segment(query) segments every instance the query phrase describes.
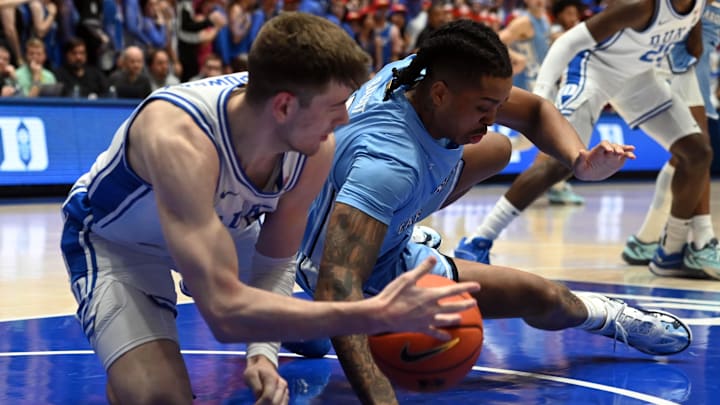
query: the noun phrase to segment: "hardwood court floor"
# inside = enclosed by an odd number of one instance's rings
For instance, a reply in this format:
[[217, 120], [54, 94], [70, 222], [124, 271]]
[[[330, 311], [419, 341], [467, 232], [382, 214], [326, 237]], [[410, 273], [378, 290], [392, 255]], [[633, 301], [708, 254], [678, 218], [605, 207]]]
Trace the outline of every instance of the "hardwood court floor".
[[[616, 404], [665, 403], [715, 404], [720, 393], [720, 282], [655, 277], [643, 266], [626, 266], [619, 257], [626, 238], [640, 226], [652, 194], [651, 182], [607, 182], [598, 184], [576, 184], [576, 190], [586, 198], [586, 205], [567, 207], [550, 206], [544, 198], [538, 201], [511, 225], [496, 242], [491, 258], [494, 263], [524, 269], [568, 284], [572, 289], [603, 292], [648, 307], [674, 311], [692, 325], [695, 341], [683, 354], [666, 358], [652, 358], [604, 338], [577, 331], [545, 332], [529, 328], [519, 320], [494, 320], [485, 322], [486, 340], [477, 366], [457, 389], [433, 395], [398, 392], [401, 403], [505, 403]], [[59, 199], [26, 201], [8, 200], [0, 203], [0, 404], [104, 404], [104, 374], [71, 315], [75, 310], [59, 248], [61, 223]], [[179, 306], [180, 337], [199, 403], [253, 403], [242, 381], [243, 345], [221, 345], [214, 341], [191, 304]], [[299, 360], [284, 353], [280, 371], [291, 385], [292, 403], [357, 403], [336, 361], [332, 357], [320, 360]], [[472, 232], [508, 185], [478, 186], [459, 201], [423, 222], [437, 229], [444, 235], [443, 248], [449, 253], [462, 235]], [[716, 231], [720, 231], [720, 182], [713, 183], [712, 211]]]

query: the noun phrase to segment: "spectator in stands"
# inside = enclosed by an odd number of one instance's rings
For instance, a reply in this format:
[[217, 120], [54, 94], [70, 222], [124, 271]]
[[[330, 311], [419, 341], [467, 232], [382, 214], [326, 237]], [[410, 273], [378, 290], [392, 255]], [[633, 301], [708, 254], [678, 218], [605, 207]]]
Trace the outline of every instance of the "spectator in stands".
[[65, 61], [63, 65], [57, 69], [55, 73], [56, 79], [63, 84], [62, 96], [71, 97], [93, 98], [106, 96], [108, 92], [108, 81], [106, 76], [96, 67], [88, 64], [87, 50], [84, 41], [79, 38], [73, 38], [66, 44], [64, 53]]
[[552, 6], [551, 11], [553, 18], [553, 23], [550, 29], [550, 38], [552, 42], [563, 33], [581, 22], [585, 8], [584, 4], [579, 0], [556, 0]]
[[114, 89], [115, 95], [119, 98], [129, 98], [142, 99], [148, 96], [151, 92], [151, 86], [149, 78], [144, 72], [144, 63], [145, 59], [143, 50], [137, 46], [129, 46], [123, 52], [120, 60], [119, 69], [112, 73], [109, 79], [111, 95]]
[[282, 12], [294, 12], [298, 11], [300, 4], [300, 0], [282, 0]]
[[10, 58], [11, 58], [9, 50], [0, 44], [0, 97], [6, 97], [16, 95], [18, 91], [17, 86], [15, 67], [10, 63]]
[[10, 64], [14, 63], [18, 66], [24, 63], [23, 57], [20, 44], [20, 36], [17, 29], [17, 6], [25, 3], [29, 0], [10, 0], [2, 3], [0, 7], [0, 26], [2, 29], [3, 38], [0, 38], [0, 44], [4, 45], [10, 52]]
[[165, 86], [172, 85], [180, 83], [179, 79], [170, 71], [170, 59], [168, 53], [163, 49], [157, 49], [149, 52], [148, 57], [148, 77], [152, 91]]
[[86, 50], [86, 59], [88, 64], [106, 71], [113, 68], [115, 56], [115, 51], [109, 35], [104, 30], [103, 24], [104, 16], [104, 0], [74, 0], [74, 5], [78, 15], [78, 19], [75, 29], [76, 35], [84, 41]]
[[251, 39], [249, 34], [252, 22], [252, 12], [257, 0], [232, 0], [227, 8], [228, 20], [228, 25], [222, 28], [213, 44], [214, 50], [222, 59], [224, 65], [230, 66], [236, 58], [247, 60], [247, 55], [249, 51], [251, 43]]
[[32, 38], [26, 42], [26, 63], [18, 68], [16, 72], [18, 84], [22, 95], [29, 97], [36, 97], [41, 95], [41, 91], [44, 86], [52, 85], [56, 83], [55, 75], [49, 70], [44, 67], [47, 57], [44, 42], [36, 38]]
[[29, 31], [31, 36], [42, 40], [45, 45], [44, 49], [46, 56], [54, 66], [58, 66], [61, 62], [62, 55], [58, 33], [58, 23], [55, 21], [58, 13], [58, 7], [53, 0], [31, 0], [29, 4], [29, 10], [31, 14], [32, 24]]
[[221, 59], [218, 55], [214, 54], [210, 54], [206, 59], [203, 64], [202, 68], [198, 74], [190, 79], [190, 81], [200, 80], [205, 78], [218, 76], [223, 74], [223, 64]]
[[389, 21], [390, 7], [390, 0], [373, 0], [373, 17], [374, 31], [380, 43], [381, 51], [381, 56], [380, 65], [376, 70], [389, 63], [400, 59], [404, 52], [404, 42], [398, 27]]
[[178, 9], [177, 16], [178, 20], [177, 39], [177, 44], [178, 58], [182, 67], [181, 81], [187, 81], [199, 72], [198, 54], [199, 46], [204, 43], [212, 42], [218, 32], [218, 30], [227, 24], [227, 19], [223, 12], [216, 10], [204, 15], [195, 13], [192, 0], [178, 0]]
[[145, 50], [153, 48], [164, 48], [167, 42], [166, 29], [166, 22], [163, 14], [159, 12], [159, 0], [123, 0], [124, 8], [125, 30], [126, 34], [125, 41], [125, 47], [132, 45], [139, 46]]
[[436, 0], [431, 5], [427, 12], [427, 24], [417, 37], [416, 42], [413, 48], [417, 48], [421, 46], [423, 42], [428, 38], [430, 34], [449, 21], [448, 15], [445, 10], [445, 3]]

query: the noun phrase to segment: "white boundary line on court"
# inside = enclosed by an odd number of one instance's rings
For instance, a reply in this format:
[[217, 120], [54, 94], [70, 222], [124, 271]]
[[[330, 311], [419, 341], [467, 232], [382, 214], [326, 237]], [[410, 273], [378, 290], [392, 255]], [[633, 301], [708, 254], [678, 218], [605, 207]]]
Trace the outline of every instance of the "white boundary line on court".
[[[678, 403], [670, 401], [654, 396], [621, 388], [564, 377], [521, 371], [477, 366], [473, 366], [472, 370], [478, 372], [482, 372], [494, 374], [512, 375], [530, 379], [536, 379], [556, 382], [564, 384], [577, 386], [631, 398], [651, 404], [660, 405], [678, 405]], [[7, 357], [23, 357], [40, 356], [63, 355], [92, 355], [95, 353], [90, 350], [67, 350], [63, 351], [44, 351], [22, 352], [0, 352], [0, 358]], [[182, 353], [188, 355], [211, 355], [242, 356], [247, 355], [245, 351], [192, 350], [181, 350]], [[298, 358], [303, 356], [292, 353], [279, 353], [279, 357], [285, 357]], [[337, 360], [337, 355], [325, 355], [324, 358]]]

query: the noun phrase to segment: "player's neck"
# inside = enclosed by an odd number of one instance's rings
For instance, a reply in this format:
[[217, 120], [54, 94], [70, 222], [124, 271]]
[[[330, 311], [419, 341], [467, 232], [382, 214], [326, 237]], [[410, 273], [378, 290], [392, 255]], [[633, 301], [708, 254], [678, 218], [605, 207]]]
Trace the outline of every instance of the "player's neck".
[[228, 101], [228, 123], [235, 152], [243, 167], [250, 166], [264, 167], [269, 166], [268, 162], [274, 162], [280, 154], [286, 152], [284, 145], [278, 138], [272, 125], [267, 125], [272, 121], [272, 117], [266, 117], [267, 112], [251, 105], [246, 102], [244, 92], [237, 92]]

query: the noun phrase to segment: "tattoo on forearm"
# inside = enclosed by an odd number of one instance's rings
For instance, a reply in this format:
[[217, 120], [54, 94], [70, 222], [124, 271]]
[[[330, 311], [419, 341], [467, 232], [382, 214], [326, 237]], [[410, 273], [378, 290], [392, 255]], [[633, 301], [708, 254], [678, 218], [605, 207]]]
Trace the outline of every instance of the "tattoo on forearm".
[[362, 335], [354, 335], [350, 336], [332, 339], [335, 349], [338, 354], [338, 358], [349, 381], [358, 397], [363, 404], [392, 403], [396, 401], [394, 390], [388, 380], [376, 366], [369, 349], [366, 336]]
[[[320, 277], [328, 284], [322, 286], [331, 291], [322, 291], [320, 295], [327, 294], [326, 299], [341, 300], [362, 299], [362, 285], [371, 273], [377, 259], [378, 253], [387, 229], [385, 225], [356, 209], [345, 205], [339, 204], [334, 211], [326, 238], [323, 257], [321, 265]], [[318, 292], [320, 292], [322, 283], [318, 282]]]

